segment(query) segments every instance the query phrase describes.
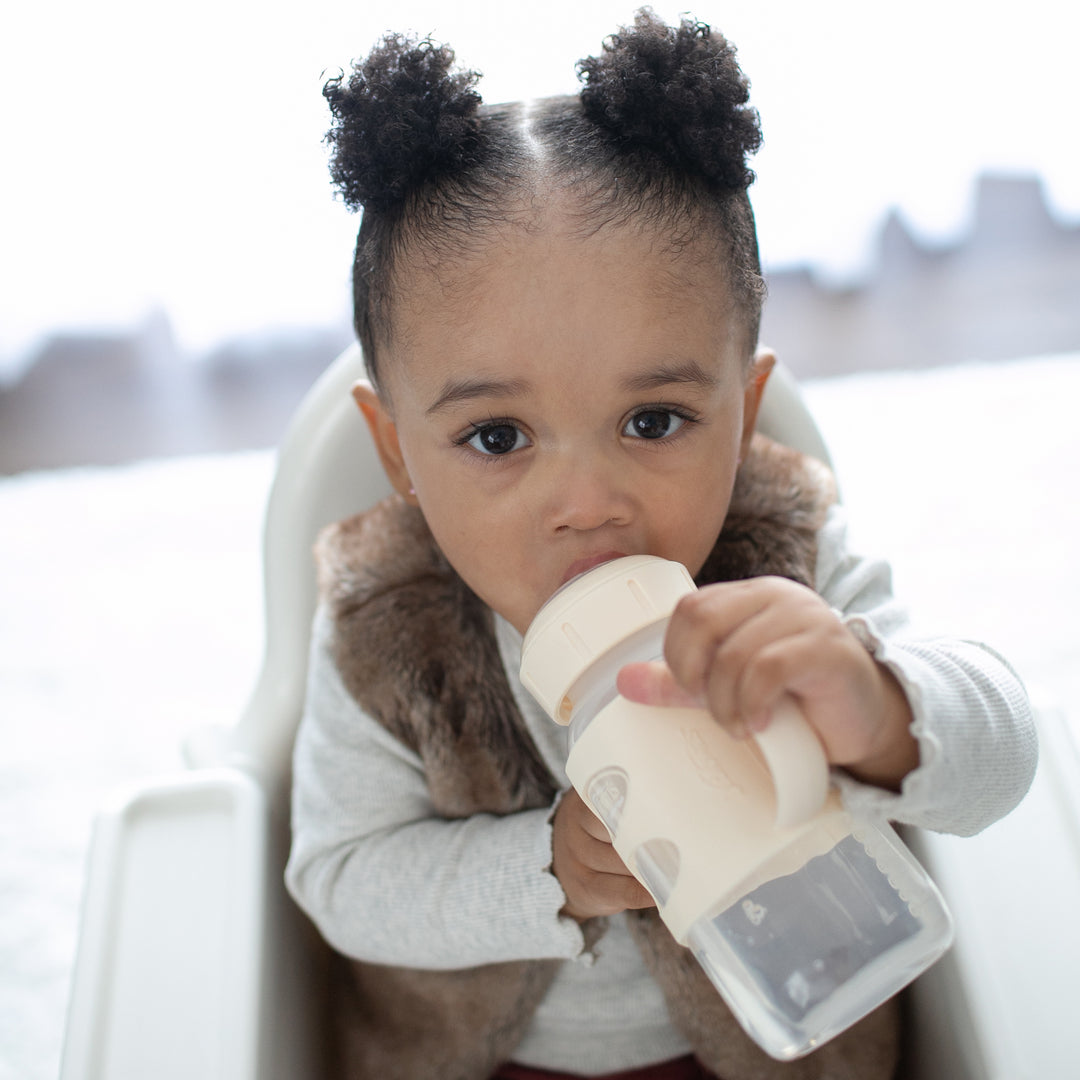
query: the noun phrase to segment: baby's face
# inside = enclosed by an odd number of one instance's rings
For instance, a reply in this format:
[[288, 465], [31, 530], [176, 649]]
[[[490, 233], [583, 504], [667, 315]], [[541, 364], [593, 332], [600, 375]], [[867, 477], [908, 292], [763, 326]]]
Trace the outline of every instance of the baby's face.
[[394, 341], [381, 355], [382, 380], [406, 476], [398, 481], [403, 492], [411, 486], [437, 543], [471, 589], [522, 632], [560, 584], [593, 565], [620, 555], [651, 554], [681, 562], [695, 575], [709, 553], [724, 520], [739, 458], [752, 428], [766, 363], [747, 369], [743, 334], [717, 267], [694, 257], [664, 255], [632, 229], [611, 226], [584, 240], [554, 226], [530, 233], [515, 229], [454, 270], [409, 273], [394, 309]]

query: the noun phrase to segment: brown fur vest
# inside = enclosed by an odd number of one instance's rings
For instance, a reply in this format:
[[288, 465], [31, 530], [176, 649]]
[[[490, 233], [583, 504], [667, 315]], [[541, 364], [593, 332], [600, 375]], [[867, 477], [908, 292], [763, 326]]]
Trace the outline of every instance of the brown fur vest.
[[[491, 614], [444, 560], [418, 511], [393, 497], [368, 512], [326, 529], [317, 546], [321, 595], [335, 622], [334, 655], [347, 687], [358, 703], [422, 758], [435, 808], [447, 819], [483, 812], [502, 814], [551, 805], [557, 790], [517, 711], [497, 649]], [[485, 1080], [512, 1055], [561, 962], [526, 960], [445, 973], [350, 963], [341, 990], [344, 1073], [350, 1080]], [[648, 965], [664, 991], [672, 1021], [685, 1034], [703, 1064], [723, 1080], [881, 1080], [893, 1074], [898, 1040], [895, 1009], [886, 1007], [808, 1057], [786, 1065], [771, 1060], [744, 1034], [689, 952], [677, 945], [653, 909], [630, 915], [631, 928]], [[739, 475], [724, 529], [698, 579], [703, 583], [777, 573], [812, 586], [817, 532], [835, 496], [830, 475], [819, 464], [757, 436]], [[586, 932], [603, 933], [603, 921], [595, 919]]]

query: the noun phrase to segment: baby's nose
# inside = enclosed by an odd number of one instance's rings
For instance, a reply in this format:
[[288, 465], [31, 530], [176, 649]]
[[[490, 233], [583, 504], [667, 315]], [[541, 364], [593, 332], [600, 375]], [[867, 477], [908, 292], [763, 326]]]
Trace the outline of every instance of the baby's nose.
[[627, 524], [631, 516], [631, 499], [627, 488], [625, 472], [621, 473], [616, 464], [601, 458], [592, 460], [568, 462], [563, 468], [552, 470], [551, 485], [548, 496], [550, 520], [555, 531], [587, 531], [609, 524]]

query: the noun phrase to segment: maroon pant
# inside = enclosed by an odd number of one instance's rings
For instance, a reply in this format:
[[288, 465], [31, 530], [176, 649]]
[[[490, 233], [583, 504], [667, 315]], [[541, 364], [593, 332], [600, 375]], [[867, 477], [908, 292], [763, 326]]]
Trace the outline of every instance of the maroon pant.
[[[658, 1064], [616, 1073], [605, 1074], [591, 1080], [717, 1080], [712, 1074], [706, 1071], [694, 1057], [688, 1056]], [[572, 1074], [536, 1069], [511, 1063], [502, 1067], [491, 1080], [576, 1080]]]

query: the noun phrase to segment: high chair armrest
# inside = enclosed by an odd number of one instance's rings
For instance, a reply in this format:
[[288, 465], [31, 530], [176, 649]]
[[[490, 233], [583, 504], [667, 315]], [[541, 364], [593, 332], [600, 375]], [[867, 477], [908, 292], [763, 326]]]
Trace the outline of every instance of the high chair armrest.
[[965, 838], [928, 833], [911, 835], [914, 849], [944, 893], [956, 921], [956, 939], [952, 952], [916, 984], [911, 997], [917, 1038], [910, 1074], [922, 1080], [1016, 1080], [1021, 1077], [1062, 1080], [1076, 1076], [1075, 1043], [1076, 975], [1080, 959], [1080, 731], [1062, 712], [1045, 708], [1037, 711], [1041, 760], [1031, 791], [1011, 814], [975, 837]]
[[[295, 1004], [304, 971], [290, 962], [295, 934], [281, 889], [270, 811], [261, 786], [239, 769], [221, 768], [167, 777], [126, 792], [97, 818], [92, 842], [79, 949], [74, 973], [60, 1080], [172, 1080], [264, 1080], [267, 1076], [313, 1077], [319, 1073], [307, 1036], [304, 1006]], [[275, 980], [284, 984], [284, 1001], [272, 1000], [266, 990]], [[295, 1014], [280, 1023], [282, 1009]]]

